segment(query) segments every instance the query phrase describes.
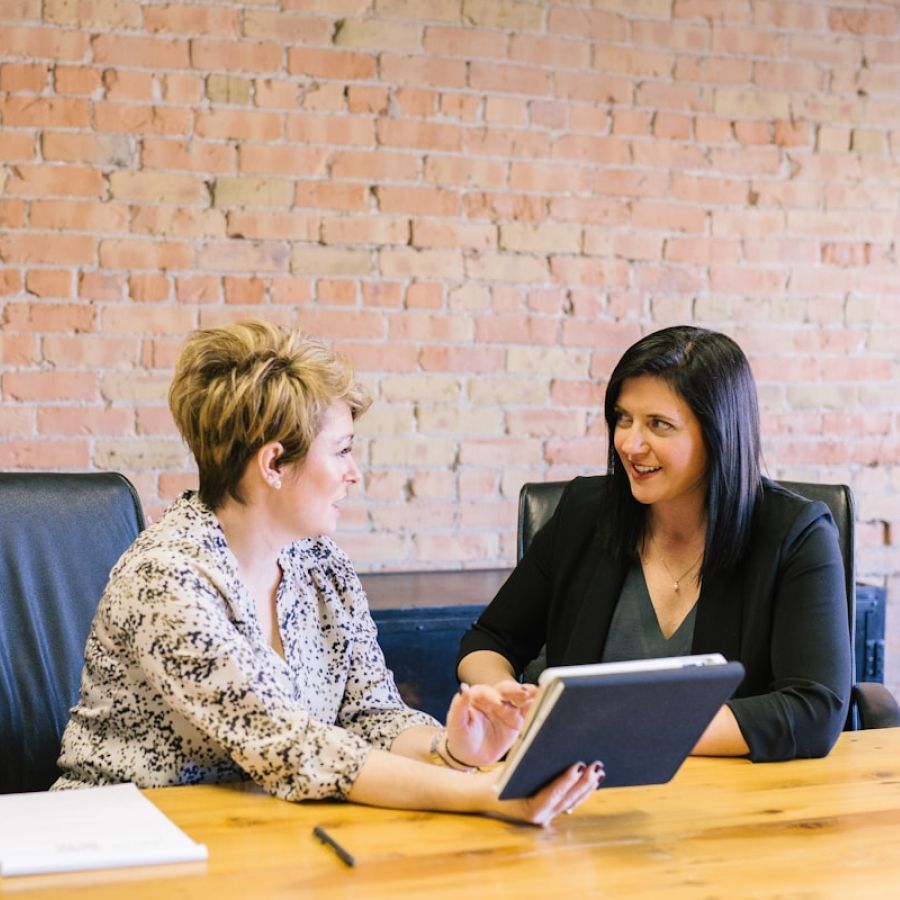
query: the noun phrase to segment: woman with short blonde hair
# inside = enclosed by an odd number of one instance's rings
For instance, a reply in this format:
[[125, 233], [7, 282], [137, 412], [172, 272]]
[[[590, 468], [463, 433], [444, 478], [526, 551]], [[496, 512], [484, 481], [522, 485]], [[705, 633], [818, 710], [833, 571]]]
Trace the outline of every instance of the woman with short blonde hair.
[[529, 800], [498, 801], [492, 774], [477, 771], [503, 756], [518, 733], [531, 698], [522, 686], [461, 688], [449, 707], [446, 727], [404, 704], [385, 665], [361, 585], [347, 557], [332, 540], [343, 501], [360, 476], [352, 455], [354, 421], [371, 402], [346, 362], [303, 334], [256, 321], [194, 332], [179, 358], [169, 396], [173, 416], [198, 465], [199, 492], [187, 491], [139, 537], [113, 569], [88, 638], [81, 693], [63, 737], [59, 788], [132, 781], [143, 787], [251, 779], [283, 799], [341, 798], [383, 806], [487, 813], [542, 824], [583, 802], [603, 777], [601, 764], [576, 764]]

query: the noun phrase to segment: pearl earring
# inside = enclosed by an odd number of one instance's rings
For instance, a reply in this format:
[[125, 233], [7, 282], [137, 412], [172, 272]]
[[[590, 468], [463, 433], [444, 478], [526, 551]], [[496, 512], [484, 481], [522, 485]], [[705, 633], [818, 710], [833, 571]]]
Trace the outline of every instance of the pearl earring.
[[280, 490], [282, 486], [282, 481], [280, 477], [276, 475], [271, 478], [270, 483], [273, 488], [277, 490]]

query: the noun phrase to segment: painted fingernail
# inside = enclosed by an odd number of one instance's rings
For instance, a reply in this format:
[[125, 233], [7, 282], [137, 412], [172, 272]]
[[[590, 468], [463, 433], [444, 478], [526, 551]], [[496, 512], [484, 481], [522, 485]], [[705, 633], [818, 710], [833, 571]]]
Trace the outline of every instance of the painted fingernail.
[[576, 770], [579, 775], [583, 773], [584, 772], [586, 768], [585, 764], [581, 763], [579, 763]]

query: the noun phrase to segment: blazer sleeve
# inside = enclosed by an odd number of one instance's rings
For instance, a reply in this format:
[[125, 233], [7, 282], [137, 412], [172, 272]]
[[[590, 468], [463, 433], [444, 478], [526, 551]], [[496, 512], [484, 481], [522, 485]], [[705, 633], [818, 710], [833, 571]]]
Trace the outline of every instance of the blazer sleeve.
[[537, 657], [546, 641], [548, 616], [552, 598], [555, 549], [566, 498], [564, 494], [557, 509], [545, 525], [535, 535], [527, 551], [489, 605], [462, 638], [457, 661], [457, 667], [464, 656], [478, 650], [489, 650], [498, 653], [509, 661], [517, 676], [521, 675], [527, 664]]
[[849, 633], [843, 565], [832, 520], [821, 504], [809, 504], [811, 521], [799, 524], [783, 545], [772, 599], [769, 649], [772, 681], [767, 692], [728, 701], [751, 751], [749, 757], [755, 761], [824, 756], [830, 751], [846, 720], [851, 680]]

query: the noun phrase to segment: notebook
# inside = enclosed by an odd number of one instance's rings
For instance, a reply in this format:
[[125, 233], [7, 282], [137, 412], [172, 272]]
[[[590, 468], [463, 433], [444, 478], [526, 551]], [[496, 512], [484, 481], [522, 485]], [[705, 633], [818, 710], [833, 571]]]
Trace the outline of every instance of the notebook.
[[700, 655], [549, 668], [539, 677], [542, 693], [533, 706], [518, 742], [513, 746], [497, 784], [500, 800], [531, 796], [575, 762], [601, 761], [605, 767], [604, 787], [665, 783], [672, 778], [722, 704], [731, 696], [745, 674], [740, 662], [728, 662], [719, 654]]
[[10, 876], [128, 866], [206, 860], [207, 848], [193, 840], [179, 828], [132, 783], [73, 790], [0, 795], [0, 875], [5, 879]]

